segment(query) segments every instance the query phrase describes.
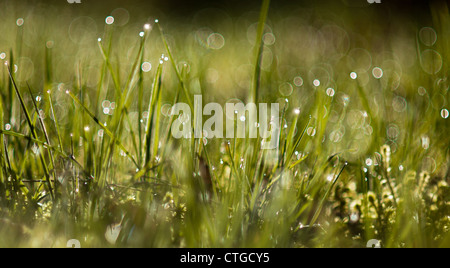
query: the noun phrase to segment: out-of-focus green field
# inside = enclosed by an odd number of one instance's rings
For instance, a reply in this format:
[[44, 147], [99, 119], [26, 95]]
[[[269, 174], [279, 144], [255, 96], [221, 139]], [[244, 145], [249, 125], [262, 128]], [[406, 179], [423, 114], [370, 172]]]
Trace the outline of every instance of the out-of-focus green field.
[[[200, 9], [186, 17], [168, 15], [157, 9], [130, 8], [111, 5], [111, 9], [88, 3], [51, 5], [34, 2], [0, 1], [0, 247], [65, 247], [68, 240], [77, 239], [85, 247], [365, 247], [369, 240], [378, 239], [383, 247], [450, 247], [450, 152], [449, 83], [450, 23], [449, 8], [444, 1], [431, 2], [421, 18], [396, 13], [382, 4], [348, 6], [341, 0], [329, 6], [292, 4], [267, 10], [264, 5], [246, 6], [240, 11], [215, 8]], [[201, 94], [205, 103], [280, 103], [280, 147], [275, 150], [261, 150], [261, 139], [174, 139], [169, 127], [178, 117], [171, 113], [172, 105], [179, 102], [193, 104], [195, 95]]]

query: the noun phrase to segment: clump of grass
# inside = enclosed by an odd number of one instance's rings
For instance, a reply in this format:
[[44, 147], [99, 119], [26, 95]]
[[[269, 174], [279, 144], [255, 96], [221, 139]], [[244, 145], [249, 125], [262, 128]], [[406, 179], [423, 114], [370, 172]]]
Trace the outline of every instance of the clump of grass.
[[[443, 109], [448, 109], [448, 35], [449, 9], [432, 6], [433, 28], [407, 28], [404, 34], [417, 33], [416, 43], [386, 35], [385, 40], [395, 51], [394, 55], [357, 42], [359, 37], [369, 41], [375, 33], [358, 36], [350, 17], [347, 26], [318, 19], [308, 22], [281, 10], [270, 13], [270, 1], [263, 1], [257, 20], [248, 15], [231, 19], [241, 30], [224, 27], [219, 34], [200, 25], [180, 25], [166, 21], [155, 23], [142, 22], [143, 29], [109, 24], [91, 40], [91, 32], [77, 34], [77, 19], [71, 17], [69, 31], [61, 26], [50, 27], [51, 43], [44, 34], [45, 21], [60, 25], [66, 20], [61, 17], [38, 15], [34, 25], [42, 35], [34, 36], [27, 31], [27, 17], [20, 25], [2, 24], [0, 30], [7, 38], [0, 40], [0, 54], [5, 47], [15, 48], [2, 55], [0, 86], [0, 246], [64, 247], [69, 239], [79, 239], [85, 247], [364, 247], [370, 239], [379, 239], [385, 247], [450, 247], [449, 223], [449, 125]], [[277, 102], [281, 104], [279, 146], [276, 150], [262, 150], [261, 139], [210, 139], [206, 138], [174, 139], [169, 129], [178, 117], [169, 111], [173, 103], [184, 102], [193, 108], [193, 95], [201, 93], [205, 101], [224, 103], [230, 101]], [[23, 10], [23, 6], [16, 4], [0, 10], [0, 17], [12, 17], [11, 9]], [[211, 37], [219, 35], [226, 41], [224, 46], [215, 46]], [[418, 59], [409, 60], [411, 47], [418, 53]], [[28, 38], [44, 47], [29, 46]], [[193, 124], [188, 126], [192, 134], [197, 130]], [[428, 46], [428, 51], [420, 48], [421, 42]], [[80, 17], [90, 23], [96, 20]]]

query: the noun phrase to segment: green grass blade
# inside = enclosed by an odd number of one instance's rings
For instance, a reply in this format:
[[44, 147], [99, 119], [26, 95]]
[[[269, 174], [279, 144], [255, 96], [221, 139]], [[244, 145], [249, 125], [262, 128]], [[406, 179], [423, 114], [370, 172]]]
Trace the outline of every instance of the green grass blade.
[[255, 44], [255, 67], [253, 76], [251, 96], [251, 102], [258, 104], [259, 99], [259, 94], [261, 74], [261, 66], [263, 49], [264, 45], [263, 40], [264, 29], [270, 5], [270, 0], [263, 0], [259, 18], [256, 37]]

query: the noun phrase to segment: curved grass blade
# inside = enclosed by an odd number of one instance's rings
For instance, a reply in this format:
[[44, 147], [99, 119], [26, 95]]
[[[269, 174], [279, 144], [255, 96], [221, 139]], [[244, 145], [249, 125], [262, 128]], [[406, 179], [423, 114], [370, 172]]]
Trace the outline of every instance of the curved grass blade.
[[[8, 73], [16, 93], [19, 99], [22, 109], [25, 114], [31, 133], [34, 139], [38, 140], [37, 134], [29, 113], [27, 109], [24, 101], [22, 95], [21, 95], [14, 78], [12, 74], [9, 64], [7, 67]], [[49, 171], [49, 169], [44, 158], [42, 154], [39, 154], [40, 159], [43, 167], [50, 194], [51, 194], [52, 199], [54, 199], [53, 189], [51, 183]], [[42, 147], [40, 144], [39, 146], [40, 151], [42, 151]]]
[[147, 123], [145, 131], [145, 140], [144, 144], [145, 152], [145, 159], [144, 166], [148, 165], [151, 159], [151, 138], [153, 126], [153, 118], [154, 118], [153, 114], [155, 109], [154, 108], [157, 100], [160, 93], [162, 76], [162, 65], [160, 64], [156, 72], [154, 80], [153, 87], [150, 98], [148, 110], [149, 115], [148, 116]]
[[320, 202], [319, 206], [315, 212], [315, 213], [310, 223], [310, 225], [313, 225], [316, 221], [318, 218], [326, 200], [327, 200], [331, 192], [331, 191], [345, 168], [348, 164], [346, 161], [344, 165], [342, 168], [339, 173], [333, 181], [329, 188], [328, 188], [326, 192], [322, 198]]
[[95, 123], [97, 123], [112, 140], [126, 155], [136, 166], [139, 169], [139, 165], [129, 152], [108, 128], [103, 124], [100, 121], [87, 107], [85, 107], [77, 97], [73, 95], [73, 93], [69, 91], [65, 91], [78, 105], [82, 107], [87, 114], [93, 119]]
[[286, 159], [286, 161], [289, 161], [292, 157], [300, 142], [304, 136], [304, 135], [310, 124], [312, 118], [310, 115], [308, 122], [303, 130], [301, 134], [297, 139], [294, 145], [291, 149]]
[[256, 38], [255, 47], [255, 68], [253, 76], [252, 87], [251, 98], [251, 102], [258, 104], [259, 95], [259, 91], [261, 75], [261, 67], [263, 47], [264, 47], [263, 38], [265, 23], [267, 19], [268, 12], [270, 4], [270, 0], [263, 0], [262, 6], [258, 23]]

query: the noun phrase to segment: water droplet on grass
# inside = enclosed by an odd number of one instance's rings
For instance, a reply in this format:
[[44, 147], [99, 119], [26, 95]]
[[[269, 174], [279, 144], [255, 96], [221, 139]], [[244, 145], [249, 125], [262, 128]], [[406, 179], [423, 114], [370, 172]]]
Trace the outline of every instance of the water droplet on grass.
[[333, 97], [335, 94], [335, 90], [332, 88], [328, 88], [326, 92], [329, 97]]
[[359, 216], [358, 213], [354, 212], [350, 215], [350, 222], [355, 223], [359, 220]]
[[307, 134], [312, 137], [315, 136], [316, 132], [316, 129], [312, 127], [309, 127], [307, 130]]
[[434, 29], [430, 27], [425, 27], [421, 29], [419, 33], [419, 38], [421, 42], [427, 46], [432, 46], [436, 43], [437, 39], [437, 35]]
[[111, 103], [110, 102], [109, 100], [104, 100], [102, 103], [102, 107], [105, 108], [110, 108]]
[[141, 67], [142, 71], [145, 72], [149, 72], [152, 68], [152, 66], [150, 62], [144, 62]]
[[208, 36], [207, 41], [208, 47], [212, 49], [218, 50], [222, 48], [225, 44], [225, 41], [224, 36], [218, 33], [212, 33], [212, 34]]
[[110, 25], [114, 23], [114, 19], [115, 20], [113, 16], [107, 16], [105, 20], [106, 24]]
[[377, 79], [378, 79], [382, 78], [383, 74], [383, 70], [381, 68], [377, 67], [375, 67], [372, 71], [373, 76]]
[[295, 86], [300, 87], [303, 85], [303, 81], [302, 77], [298, 76], [294, 78], [293, 81]]
[[441, 69], [443, 65], [443, 60], [441, 54], [435, 50], [431, 49], [426, 49], [428, 50], [424, 50], [421, 54], [422, 61], [420, 62], [424, 71], [429, 74], [434, 74], [438, 73]]

